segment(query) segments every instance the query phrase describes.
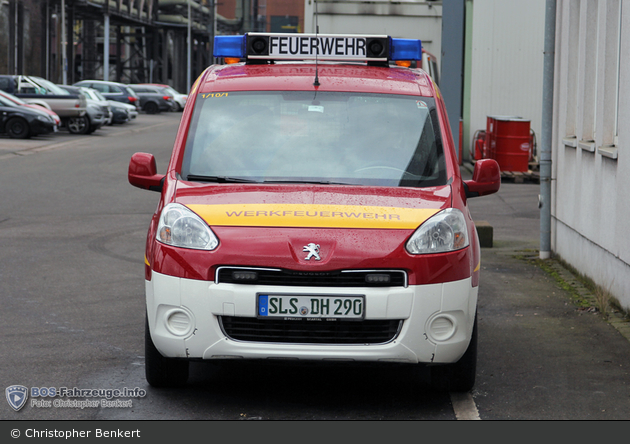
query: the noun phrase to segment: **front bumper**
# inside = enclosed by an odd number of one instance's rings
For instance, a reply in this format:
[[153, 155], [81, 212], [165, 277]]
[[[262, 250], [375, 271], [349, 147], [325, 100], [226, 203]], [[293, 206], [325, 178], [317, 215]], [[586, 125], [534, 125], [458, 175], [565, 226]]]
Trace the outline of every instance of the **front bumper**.
[[451, 363], [459, 360], [467, 348], [471, 337], [477, 302], [478, 287], [473, 287], [470, 278], [447, 283], [385, 288], [352, 288], [352, 294], [365, 294], [365, 319], [389, 319], [403, 321], [398, 334], [389, 342], [371, 345], [321, 344], [299, 344], [240, 341], [229, 338], [221, 328], [221, 316], [256, 318], [256, 293], [290, 292], [297, 294], [348, 294], [348, 288], [277, 287], [228, 284], [174, 277], [153, 272], [151, 280], [146, 282], [147, 311], [151, 336], [156, 347], [164, 356], [193, 359], [258, 359], [281, 358], [287, 359], [419, 363]]

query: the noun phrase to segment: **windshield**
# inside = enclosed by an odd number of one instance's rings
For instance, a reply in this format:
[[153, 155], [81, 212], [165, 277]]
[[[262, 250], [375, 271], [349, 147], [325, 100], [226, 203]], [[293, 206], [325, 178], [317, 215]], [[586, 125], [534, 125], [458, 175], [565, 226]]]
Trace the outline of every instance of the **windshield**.
[[93, 96], [94, 96], [99, 100], [103, 101], [107, 101], [107, 100], [100, 92], [95, 90], [92, 90], [90, 91]]
[[40, 86], [46, 89], [48, 93], [58, 95], [69, 95], [70, 93], [62, 88], [49, 81], [42, 78], [36, 77], [31, 78]]
[[26, 102], [11, 94], [4, 92], [3, 91], [0, 95], [0, 97], [2, 97], [11, 101], [12, 102], [22, 105], [24, 105], [27, 103]]
[[18, 104], [1, 95], [0, 96], [0, 105], [4, 106], [13, 107], [19, 106]]
[[173, 96], [179, 95], [179, 93], [171, 87], [170, 86], [168, 87], [164, 87], [164, 91], [165, 91], [169, 93]]
[[413, 96], [378, 94], [318, 92], [223, 92], [225, 93], [198, 94], [185, 153], [182, 171], [183, 179], [222, 182], [250, 182], [331, 183], [339, 184], [418, 187], [442, 185], [446, 183], [446, 171], [434, 99]]

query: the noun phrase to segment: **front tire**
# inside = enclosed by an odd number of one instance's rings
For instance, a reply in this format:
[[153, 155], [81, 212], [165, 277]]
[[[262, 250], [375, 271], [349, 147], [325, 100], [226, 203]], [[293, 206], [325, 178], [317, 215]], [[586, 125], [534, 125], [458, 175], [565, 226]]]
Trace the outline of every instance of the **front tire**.
[[145, 370], [147, 382], [154, 387], [176, 387], [185, 385], [188, 379], [189, 373], [189, 361], [163, 357], [153, 343], [151, 336], [147, 317], [145, 321]]
[[89, 133], [91, 126], [89, 120], [87, 116], [82, 116], [78, 117], [70, 117], [67, 122], [67, 127], [69, 132], [73, 134], [79, 134], [84, 135]]
[[475, 318], [470, 343], [464, 354], [457, 363], [431, 367], [431, 385], [434, 389], [439, 391], [460, 392], [469, 392], [474, 386], [476, 375], [477, 347], [477, 314], [475, 314]]
[[5, 130], [9, 137], [15, 139], [25, 139], [30, 137], [30, 129], [27, 121], [22, 118], [18, 117], [11, 118], [6, 124]]

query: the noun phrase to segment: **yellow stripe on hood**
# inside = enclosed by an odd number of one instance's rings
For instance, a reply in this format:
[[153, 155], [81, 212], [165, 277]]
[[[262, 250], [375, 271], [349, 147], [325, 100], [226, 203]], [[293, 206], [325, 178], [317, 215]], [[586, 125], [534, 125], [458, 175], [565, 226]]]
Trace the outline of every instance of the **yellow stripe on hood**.
[[205, 220], [211, 226], [260, 226], [334, 228], [414, 229], [439, 211], [439, 209], [423, 209], [373, 206], [331, 205], [299, 204], [230, 204], [208, 205], [193, 204], [187, 206]]

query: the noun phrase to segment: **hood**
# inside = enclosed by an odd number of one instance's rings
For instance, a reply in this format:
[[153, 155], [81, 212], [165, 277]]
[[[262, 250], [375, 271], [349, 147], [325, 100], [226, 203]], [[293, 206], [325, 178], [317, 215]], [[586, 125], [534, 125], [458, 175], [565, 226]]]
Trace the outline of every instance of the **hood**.
[[442, 209], [451, 206], [451, 189], [450, 185], [427, 188], [404, 188], [292, 184], [287, 185], [227, 184], [200, 184], [178, 181], [174, 202], [184, 204], [200, 216], [211, 226], [301, 227], [306, 228], [364, 228], [387, 229], [414, 229], [427, 219]]

